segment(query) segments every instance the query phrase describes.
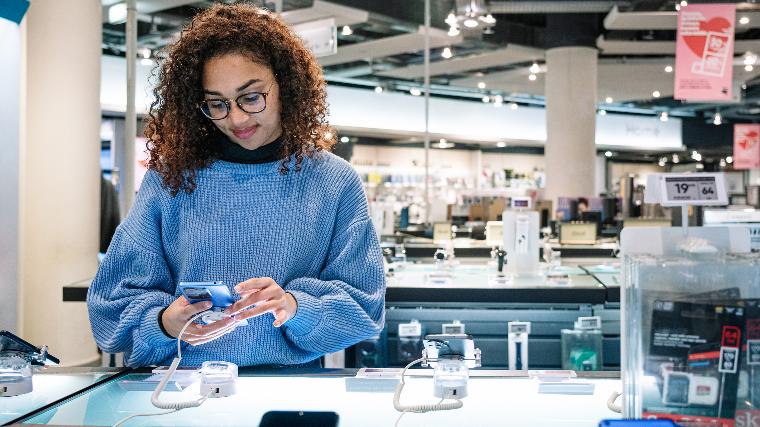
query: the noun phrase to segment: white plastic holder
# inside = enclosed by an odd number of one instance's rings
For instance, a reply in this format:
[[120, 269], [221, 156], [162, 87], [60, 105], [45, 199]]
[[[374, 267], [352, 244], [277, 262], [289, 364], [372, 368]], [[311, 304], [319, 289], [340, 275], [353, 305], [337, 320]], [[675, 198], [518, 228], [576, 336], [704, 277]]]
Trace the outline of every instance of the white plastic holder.
[[201, 376], [200, 391], [201, 395], [207, 395], [211, 398], [227, 397], [236, 394], [236, 380], [238, 376], [238, 368], [236, 364], [228, 362], [216, 361], [208, 361], [203, 363], [200, 372]]

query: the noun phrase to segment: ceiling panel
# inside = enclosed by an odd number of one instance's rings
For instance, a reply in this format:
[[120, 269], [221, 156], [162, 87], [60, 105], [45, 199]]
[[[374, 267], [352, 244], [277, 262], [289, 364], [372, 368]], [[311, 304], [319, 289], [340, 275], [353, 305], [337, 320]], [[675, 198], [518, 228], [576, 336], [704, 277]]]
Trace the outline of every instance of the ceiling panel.
[[328, 18], [335, 18], [336, 26], [353, 25], [369, 21], [369, 12], [360, 9], [336, 4], [320, 0], [315, 0], [311, 7], [282, 12], [280, 16], [285, 22], [291, 25]]
[[[608, 40], [602, 35], [597, 38], [597, 46], [601, 51], [602, 54], [609, 55], [675, 55], [676, 45], [674, 41], [637, 41], [615, 40]], [[742, 53], [748, 51], [756, 52], [760, 51], [760, 40], [736, 40], [734, 49], [736, 53]]]
[[[616, 5], [608, 14], [604, 20], [604, 25], [607, 30], [670, 30], [675, 31], [677, 28], [677, 12], [673, 11], [625, 12], [620, 12]], [[760, 11], [737, 11], [736, 18], [747, 16], [750, 20], [749, 24], [742, 25], [736, 22], [736, 31], [741, 32], [746, 31], [751, 28], [760, 28]]]
[[[382, 38], [375, 40], [348, 45], [343, 47], [339, 46], [337, 54], [319, 58], [320, 63], [325, 66], [347, 63], [373, 58], [379, 58], [406, 53], [417, 52], [424, 49], [425, 43], [424, 29], [420, 28], [418, 32]], [[443, 30], [432, 28], [430, 32], [430, 47], [435, 48], [457, 44], [462, 41], [461, 36], [451, 37]]]
[[[530, 61], [541, 60], [544, 56], [544, 50], [516, 45], [510, 45], [506, 48], [496, 50], [481, 54], [472, 55], [464, 57], [456, 57], [452, 59], [437, 61], [430, 64], [430, 75], [432, 76], [465, 72], [469, 71]], [[380, 76], [406, 79], [424, 78], [424, 65], [419, 64], [406, 67], [397, 68], [387, 71], [375, 73]]]

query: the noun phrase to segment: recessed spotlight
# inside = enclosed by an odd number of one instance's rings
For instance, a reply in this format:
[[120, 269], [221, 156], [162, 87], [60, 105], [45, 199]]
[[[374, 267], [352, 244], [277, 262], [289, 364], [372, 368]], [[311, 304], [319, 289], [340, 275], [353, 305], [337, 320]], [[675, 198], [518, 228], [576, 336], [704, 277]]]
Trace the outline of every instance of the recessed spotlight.
[[496, 19], [494, 18], [492, 14], [488, 13], [485, 17], [481, 18], [484, 23], [490, 25], [492, 25], [496, 23]]
[[722, 158], [719, 163], [720, 167], [722, 167], [723, 168], [727, 166], [727, 164], [726, 160]]
[[381, 86], [376, 86], [374, 89], [375, 93], [382, 93], [383, 91], [383, 87]]
[[420, 96], [422, 92], [421, 91], [419, 88], [414, 87], [409, 90], [409, 91], [411, 95], [416, 96]]
[[346, 36], [352, 35], [353, 33], [352, 29], [348, 25], [344, 25], [342, 28], [341, 35]]
[[496, 143], [496, 146], [500, 148], [503, 148], [507, 146], [507, 143], [502, 141], [500, 141]]
[[733, 157], [731, 156], [727, 156], [726, 159], [726, 161], [728, 164], [732, 164], [733, 162]]
[[609, 158], [613, 156], [613, 153], [611, 151], [607, 151], [604, 153], [605, 157]]
[[673, 67], [671, 65], [667, 65], [664, 70], [667, 73], [672, 73], [673, 71]]
[[757, 61], [757, 56], [751, 52], [747, 52], [743, 57], [743, 61], [744, 65], [755, 65]]
[[676, 164], [678, 164], [680, 161], [680, 159], [678, 155], [677, 154], [673, 154], [672, 158], [672, 162]]
[[477, 20], [470, 18], [469, 18], [464, 21], [464, 26], [470, 28], [474, 28], [478, 26], [478, 24]]
[[441, 55], [443, 58], [448, 59], [452, 57], [453, 55], [453, 53], [450, 47], [445, 47], [442, 52]]
[[533, 74], [536, 74], [540, 72], [540, 67], [535, 61], [528, 70]]
[[722, 117], [720, 113], [718, 112], [716, 112], [713, 118], [713, 124], [717, 126], [722, 124]]
[[741, 16], [739, 20], [739, 24], [743, 25], [747, 25], [750, 21], [749, 17], [745, 16]]
[[451, 26], [448, 31], [447, 35], [451, 37], [455, 37], [459, 35], [460, 34], [460, 30], [456, 27], [455, 26]]
[[444, 22], [448, 24], [453, 27], [454, 25], [455, 27], [457, 23], [457, 19], [454, 13], [452, 12], [450, 12]]
[[656, 90], [652, 92], [652, 96], [655, 98], [659, 98], [661, 95], [660, 91]]
[[608, 97], [605, 98], [605, 102], [609, 104], [612, 103], [613, 103], [614, 99], [613, 98], [608, 96]]
[[605, 116], [607, 114], [606, 110], [602, 109], [600, 109], [598, 113], [600, 115]]
[[752, 72], [754, 69], [753, 65], [745, 65], [744, 69], [745, 69], [746, 72]]
[[696, 151], [692, 151], [691, 156], [692, 159], [698, 162], [700, 162], [702, 159], [702, 155]]
[[509, 106], [511, 110], [517, 110], [519, 107], [517, 103], [513, 102], [509, 104]]
[[678, 11], [680, 11], [681, 8], [679, 4], [676, 4], [675, 6], [675, 10]]
[[536, 74], [530, 74], [529, 76], [529, 80], [531, 81], [535, 81], [537, 78]]
[[666, 112], [661, 112], [659, 116], [659, 120], [663, 122], [667, 122], [669, 119], [668, 113]]
[[346, 136], [342, 136], [340, 139], [340, 142], [343, 143], [348, 143], [350, 140], [350, 138]]
[[495, 95], [493, 98], [493, 102], [496, 103], [503, 103], [503, 96], [501, 95]]
[[142, 58], [140, 61], [141, 65], [145, 66], [149, 66], [153, 65], [153, 61], [151, 59], [147, 58]]
[[683, 7], [684, 7], [688, 6], [688, 2], [685, 0], [681, 0], [680, 2], [680, 6]]
[[482, 102], [485, 103], [489, 103], [490, 101], [490, 97], [486, 95], [482, 97]]
[[482, 81], [481, 81], [477, 83], [477, 87], [480, 89], [485, 89], [486, 87], [486, 83]]

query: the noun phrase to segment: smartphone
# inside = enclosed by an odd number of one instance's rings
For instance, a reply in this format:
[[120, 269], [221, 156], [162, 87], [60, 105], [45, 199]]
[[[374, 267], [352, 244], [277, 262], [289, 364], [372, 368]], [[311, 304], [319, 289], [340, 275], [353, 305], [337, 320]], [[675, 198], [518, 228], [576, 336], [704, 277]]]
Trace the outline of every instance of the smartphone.
[[212, 303], [211, 310], [220, 311], [234, 303], [234, 299], [227, 286], [221, 281], [209, 281], [205, 282], [180, 282], [179, 287], [182, 294], [192, 305], [198, 302], [209, 301]]
[[269, 411], [264, 414], [258, 427], [280, 427], [284, 426], [293, 427], [337, 427], [339, 418], [338, 413], [332, 412], [320, 412], [316, 411], [312, 412], [302, 411]]

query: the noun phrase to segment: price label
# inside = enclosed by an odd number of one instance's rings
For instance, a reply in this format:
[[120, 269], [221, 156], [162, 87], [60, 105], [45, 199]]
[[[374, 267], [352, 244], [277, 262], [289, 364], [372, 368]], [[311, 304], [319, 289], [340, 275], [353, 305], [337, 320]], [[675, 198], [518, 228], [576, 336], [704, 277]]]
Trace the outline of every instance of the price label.
[[434, 242], [446, 242], [452, 240], [452, 234], [451, 223], [434, 223], [433, 232], [433, 238]]
[[697, 176], [693, 177], [665, 177], [667, 199], [672, 202], [712, 201], [718, 201], [718, 185], [714, 176]]

